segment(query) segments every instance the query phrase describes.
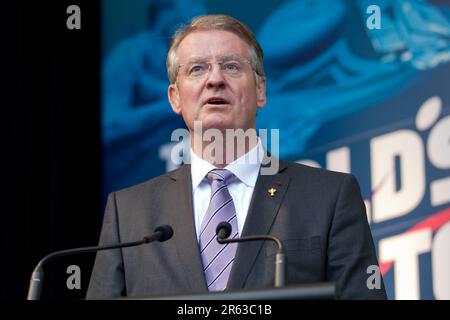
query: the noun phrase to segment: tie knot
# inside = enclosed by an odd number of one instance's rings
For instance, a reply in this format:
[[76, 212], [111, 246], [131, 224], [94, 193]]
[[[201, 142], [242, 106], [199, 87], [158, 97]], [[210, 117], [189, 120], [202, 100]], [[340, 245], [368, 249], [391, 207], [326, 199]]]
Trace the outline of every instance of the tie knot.
[[234, 176], [235, 175], [231, 172], [225, 169], [213, 169], [206, 175], [211, 184], [213, 181], [217, 181], [222, 182], [226, 184], [230, 182]]

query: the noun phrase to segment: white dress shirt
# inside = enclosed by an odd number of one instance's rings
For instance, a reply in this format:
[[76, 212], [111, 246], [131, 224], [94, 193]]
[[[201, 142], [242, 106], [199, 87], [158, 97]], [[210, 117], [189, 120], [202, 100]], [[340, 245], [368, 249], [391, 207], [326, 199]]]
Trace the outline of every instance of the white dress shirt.
[[[238, 231], [241, 235], [246, 218], [253, 192], [259, 172], [264, 153], [264, 149], [260, 140], [258, 137], [258, 144], [247, 153], [226, 166], [225, 168], [234, 174], [237, 178], [232, 181], [232, 183], [228, 184], [228, 189], [235, 205], [237, 220]], [[197, 237], [199, 237], [202, 221], [206, 213], [210, 200], [211, 190], [211, 186], [206, 176], [208, 172], [216, 168], [211, 164], [197, 156], [191, 148], [191, 171], [195, 222]]]

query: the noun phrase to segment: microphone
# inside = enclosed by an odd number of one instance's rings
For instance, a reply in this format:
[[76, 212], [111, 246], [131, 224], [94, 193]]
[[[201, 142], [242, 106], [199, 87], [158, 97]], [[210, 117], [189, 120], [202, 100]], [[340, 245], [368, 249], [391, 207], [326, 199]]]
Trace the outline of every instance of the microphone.
[[223, 222], [219, 223], [216, 229], [217, 241], [221, 244], [240, 242], [257, 241], [264, 240], [262, 241], [268, 240], [276, 242], [278, 249], [275, 259], [275, 287], [281, 287], [285, 285], [286, 269], [286, 258], [284, 252], [284, 248], [283, 244], [279, 238], [269, 235], [263, 235], [249, 236], [231, 239], [226, 239], [231, 235], [232, 231], [232, 227], [229, 222]]
[[149, 236], [145, 236], [142, 240], [131, 242], [99, 246], [84, 247], [64, 250], [54, 252], [47, 255], [39, 261], [32, 274], [28, 291], [27, 300], [39, 300], [43, 284], [44, 277], [43, 266], [45, 263], [55, 258], [74, 254], [92, 252], [111, 249], [130, 247], [136, 246], [155, 241], [163, 242], [172, 238], [173, 234], [173, 228], [169, 225], [161, 225], [155, 229], [153, 234]]

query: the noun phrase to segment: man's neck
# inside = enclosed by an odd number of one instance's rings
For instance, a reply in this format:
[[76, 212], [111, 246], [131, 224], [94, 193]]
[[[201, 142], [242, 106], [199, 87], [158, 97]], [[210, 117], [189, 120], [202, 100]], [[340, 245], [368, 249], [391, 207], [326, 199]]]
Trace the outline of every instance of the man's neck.
[[207, 138], [213, 141], [206, 141], [205, 136], [202, 137], [191, 134], [191, 146], [193, 151], [197, 156], [218, 168], [224, 168], [229, 164], [247, 153], [258, 144], [258, 138], [254, 129], [253, 132], [242, 135], [231, 135], [227, 136], [223, 131], [218, 139], [218, 135], [211, 139]]

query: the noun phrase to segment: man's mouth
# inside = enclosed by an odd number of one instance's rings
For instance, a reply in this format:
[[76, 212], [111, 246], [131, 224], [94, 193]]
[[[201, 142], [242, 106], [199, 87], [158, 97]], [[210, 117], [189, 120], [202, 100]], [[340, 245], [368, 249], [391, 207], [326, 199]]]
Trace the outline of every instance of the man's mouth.
[[217, 97], [213, 97], [206, 100], [205, 104], [214, 105], [222, 105], [229, 104], [229, 101], [223, 98]]

